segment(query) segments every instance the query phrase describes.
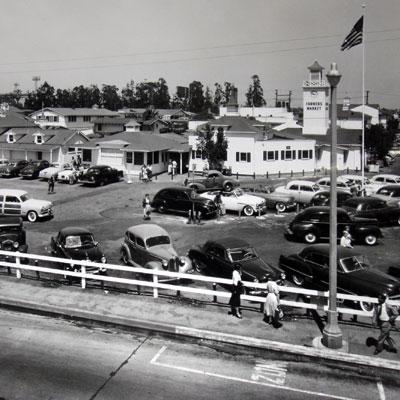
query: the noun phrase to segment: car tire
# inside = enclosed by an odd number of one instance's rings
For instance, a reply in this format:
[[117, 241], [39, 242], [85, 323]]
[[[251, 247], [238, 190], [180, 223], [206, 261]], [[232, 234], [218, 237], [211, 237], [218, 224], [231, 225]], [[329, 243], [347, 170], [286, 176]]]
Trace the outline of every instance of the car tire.
[[281, 212], [285, 212], [286, 210], [286, 206], [283, 202], [279, 202], [275, 204], [275, 207], [276, 211]]
[[74, 185], [76, 182], [75, 178], [74, 176], [70, 176], [69, 179], [69, 183], [70, 185]]
[[243, 209], [243, 213], [247, 216], [253, 216], [254, 214], [254, 210], [252, 206], [248, 205], [246, 205]]
[[128, 254], [126, 249], [122, 249], [121, 252], [121, 259], [124, 264], [125, 265], [129, 265], [129, 261]]
[[313, 232], [309, 232], [304, 235], [304, 242], [308, 244], [312, 244], [316, 243], [318, 239], [316, 234]]
[[226, 183], [224, 186], [224, 190], [228, 192], [232, 191], [233, 187], [234, 186], [230, 183]]
[[304, 277], [303, 277], [300, 275], [296, 274], [292, 274], [291, 278], [292, 278], [293, 283], [297, 286], [303, 286], [305, 281]]
[[373, 311], [373, 303], [365, 302], [360, 302], [359, 304], [362, 311], [366, 312], [370, 312]]
[[38, 216], [36, 212], [31, 210], [27, 214], [27, 218], [29, 222], [36, 222], [38, 218]]
[[372, 234], [368, 234], [370, 235], [365, 236], [364, 241], [366, 245], [373, 246], [377, 244], [378, 240], [376, 236]]

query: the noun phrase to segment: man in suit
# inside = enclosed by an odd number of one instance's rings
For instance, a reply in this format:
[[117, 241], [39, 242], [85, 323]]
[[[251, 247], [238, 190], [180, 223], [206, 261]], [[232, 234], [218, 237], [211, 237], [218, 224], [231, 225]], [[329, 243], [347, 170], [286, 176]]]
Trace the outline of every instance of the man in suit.
[[386, 340], [389, 346], [389, 351], [398, 352], [394, 345], [394, 342], [390, 335], [391, 328], [399, 314], [396, 308], [392, 306], [387, 303], [387, 298], [385, 294], [380, 294], [378, 297], [378, 302], [380, 303], [374, 305], [373, 318], [373, 323], [375, 327], [379, 327], [381, 332], [379, 337], [377, 341], [376, 348], [374, 355], [378, 354], [382, 351], [384, 346], [384, 343]]

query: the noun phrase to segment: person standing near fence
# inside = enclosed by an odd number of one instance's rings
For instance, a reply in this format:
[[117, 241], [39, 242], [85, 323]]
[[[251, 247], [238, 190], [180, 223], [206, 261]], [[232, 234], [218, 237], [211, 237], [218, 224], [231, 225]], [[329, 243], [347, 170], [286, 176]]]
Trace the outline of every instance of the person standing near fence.
[[234, 270], [232, 276], [232, 294], [229, 303], [230, 307], [231, 305], [231, 310], [230, 314], [237, 317], [237, 318], [242, 319], [242, 316], [240, 308], [241, 304], [241, 299], [240, 297], [242, 293], [243, 289], [243, 284], [241, 278], [241, 265], [238, 263], [234, 263]]
[[279, 322], [280, 312], [280, 301], [279, 288], [277, 283], [271, 280], [271, 277], [268, 277], [267, 288], [266, 286], [267, 294], [266, 299], [264, 307], [264, 314], [266, 319], [268, 323], [273, 325], [275, 328], [279, 328], [283, 325]]

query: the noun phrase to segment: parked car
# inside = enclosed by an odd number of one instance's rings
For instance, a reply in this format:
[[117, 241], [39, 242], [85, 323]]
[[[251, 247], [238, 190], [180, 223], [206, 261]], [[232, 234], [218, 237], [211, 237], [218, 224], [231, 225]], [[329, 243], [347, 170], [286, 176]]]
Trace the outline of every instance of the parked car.
[[79, 168], [74, 168], [71, 166], [59, 171], [57, 177], [57, 181], [60, 182], [68, 183], [72, 185], [78, 182], [80, 176], [86, 172], [90, 167], [90, 164], [86, 163], [82, 163]]
[[369, 179], [367, 177], [354, 174], [345, 174], [337, 177], [337, 180], [345, 182], [350, 185], [354, 187], [355, 187], [357, 195], [360, 192], [362, 187], [370, 183]]
[[377, 220], [379, 225], [385, 225], [396, 224], [400, 225], [400, 207], [396, 205], [394, 206], [388, 205], [385, 201], [378, 198], [372, 197], [355, 197], [345, 201], [342, 207], [351, 215], [358, 217], [367, 218], [372, 218]]
[[59, 163], [54, 163], [50, 165], [50, 167], [44, 169], [39, 172], [39, 179], [48, 180], [52, 175], [57, 180], [58, 173], [63, 169], [72, 168], [70, 164], [68, 163], [61, 164]]
[[[387, 293], [391, 299], [400, 297], [400, 282], [393, 277], [373, 268], [367, 257], [354, 249], [342, 247], [338, 247], [337, 252], [337, 289], [339, 293], [343, 293], [362, 296], [378, 297], [379, 293]], [[285, 255], [281, 255], [279, 259], [279, 265], [281, 269], [285, 271], [295, 284], [299, 286], [305, 286], [317, 289], [328, 290], [329, 286], [329, 244], [319, 244], [306, 247], [297, 254]], [[362, 302], [359, 304], [364, 311], [372, 311], [372, 303]]]
[[283, 212], [295, 209], [297, 204], [294, 198], [291, 194], [276, 192], [272, 187], [260, 186], [245, 187], [241, 187], [244, 192], [263, 198], [266, 202], [267, 208], [271, 209], [275, 209], [276, 211]]
[[210, 170], [203, 172], [203, 177], [195, 176], [193, 180], [185, 179], [185, 186], [192, 188], [199, 192], [208, 190], [213, 189], [217, 189], [226, 191], [230, 191], [239, 186], [240, 185], [238, 181], [228, 177], [224, 175], [219, 171], [215, 170]]
[[[21, 217], [4, 217], [0, 219], [0, 250], [12, 252], [17, 251], [21, 253], [27, 253], [28, 249], [28, 246], [26, 242], [26, 233], [23, 225], [23, 221]], [[11, 259], [8, 256], [0, 255], [0, 260], [7, 260]], [[24, 259], [20, 260], [23, 261]]]
[[374, 176], [370, 179], [370, 183], [367, 185], [365, 185], [365, 191], [366, 195], [370, 195], [374, 194], [377, 190], [383, 186], [391, 184], [396, 184], [400, 185], [400, 177], [399, 175], [389, 174], [380, 174]]
[[[222, 278], [231, 279], [235, 263], [240, 263], [242, 271], [242, 280], [247, 281], [260, 283], [267, 282], [268, 277], [275, 281], [284, 281], [285, 275], [281, 269], [266, 262], [259, 256], [255, 248], [246, 241], [236, 237], [227, 237], [216, 240], [209, 240], [203, 245], [191, 248], [188, 252], [189, 259], [191, 259], [196, 270], [205, 274]], [[259, 289], [250, 288], [246, 293], [256, 295], [264, 293]]]
[[9, 160], [5, 158], [0, 158], [0, 167], [8, 164], [9, 162]]
[[123, 179], [123, 171], [121, 171], [106, 165], [98, 165], [91, 167], [84, 173], [79, 177], [79, 182], [87, 185], [100, 186], [113, 182], [119, 182], [122, 177]]
[[[191, 260], [186, 256], [179, 256], [176, 250], [174, 249], [170, 235], [161, 227], [155, 224], [143, 224], [130, 227], [126, 231], [123, 243], [121, 244], [120, 251], [121, 258], [124, 264], [129, 265], [157, 270], [165, 270], [173, 272], [190, 273], [193, 269]], [[163, 279], [162, 280], [170, 280], [170, 278]]]
[[50, 163], [46, 160], [36, 160], [38, 161], [33, 161], [31, 162], [24, 168], [20, 171], [20, 176], [24, 179], [35, 179], [39, 177], [39, 173], [44, 169], [49, 167]]
[[313, 197], [315, 193], [322, 190], [316, 183], [312, 181], [302, 180], [294, 180], [289, 182], [284, 186], [278, 186], [275, 190], [276, 193], [281, 193], [288, 194], [293, 196], [296, 202], [303, 204], [308, 204]]
[[[341, 190], [346, 191], [353, 194], [357, 192], [357, 188], [356, 186], [342, 180], [337, 179], [336, 187]], [[330, 190], [330, 178], [326, 177], [323, 177], [316, 181], [316, 183], [321, 189], [326, 190]]]
[[51, 217], [53, 214], [53, 205], [50, 201], [33, 199], [25, 190], [5, 189], [0, 189], [0, 216], [17, 216], [26, 217], [31, 222], [35, 222], [38, 218]]
[[[313, 197], [309, 204], [309, 206], [326, 206], [330, 205], [330, 198], [331, 192], [329, 191], [320, 191], [322, 192], [317, 192]], [[348, 199], [353, 197], [353, 195], [347, 191], [337, 190], [337, 207], [341, 207], [344, 202]]]
[[388, 185], [380, 188], [374, 195], [374, 197], [379, 198], [382, 200], [386, 201], [388, 205], [395, 205], [400, 206], [400, 185]]
[[[58, 235], [54, 237], [51, 237], [50, 250], [52, 256], [75, 261], [72, 263], [67, 263], [63, 264], [64, 270], [71, 271], [80, 272], [81, 266], [79, 265], [79, 261], [84, 260], [105, 264], [107, 261], [106, 256], [100, 248], [98, 243], [92, 234], [87, 228], [81, 227], [65, 227], [59, 231]], [[91, 274], [95, 274], [106, 275], [106, 268], [98, 267], [86, 267], [86, 271]], [[71, 276], [69, 279], [72, 280]]]
[[[330, 215], [330, 206], [319, 206], [317, 207], [310, 207], [297, 214], [287, 227], [285, 234], [288, 238], [302, 240], [309, 244], [313, 244], [321, 240], [329, 239]], [[383, 237], [382, 233], [378, 225], [377, 220], [366, 218], [359, 218], [350, 216], [343, 208], [337, 208], [337, 234], [338, 240], [342, 235], [344, 229], [348, 226], [351, 234], [356, 243], [363, 243], [369, 245], [376, 245], [379, 238]]]
[[0, 175], [3, 177], [15, 177], [19, 176], [20, 171], [28, 165], [30, 163], [26, 160], [19, 160], [15, 161], [11, 161], [7, 163], [9, 164], [2, 165], [0, 168]]
[[195, 191], [187, 187], [171, 187], [162, 189], [155, 195], [151, 203], [151, 207], [152, 207], [161, 213], [168, 211], [182, 212], [188, 214], [193, 208], [196, 213], [199, 212], [202, 218], [215, 216], [217, 212], [217, 208], [214, 202], [195, 193]]
[[[258, 196], [250, 195], [245, 193], [241, 188], [238, 188], [229, 192], [221, 192], [221, 201], [226, 211], [238, 212], [241, 211], [247, 216], [251, 216], [255, 214], [260, 212], [264, 213], [267, 209], [265, 200]], [[211, 200], [215, 199], [217, 192], [213, 191], [209, 191], [200, 194], [200, 196]]]

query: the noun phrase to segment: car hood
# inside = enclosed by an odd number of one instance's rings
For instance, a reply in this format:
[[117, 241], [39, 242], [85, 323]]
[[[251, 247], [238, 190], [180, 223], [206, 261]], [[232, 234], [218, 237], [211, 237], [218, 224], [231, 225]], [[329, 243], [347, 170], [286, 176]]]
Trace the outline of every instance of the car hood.
[[344, 206], [341, 207], [346, 210], [353, 221], [363, 225], [377, 225], [378, 223], [377, 219], [373, 218], [369, 218], [357, 217], [356, 215], [357, 213], [358, 212], [351, 208], [347, 208]]
[[52, 202], [44, 200], [30, 199], [29, 199], [23, 203], [24, 207], [31, 208], [37, 208], [52, 207]]
[[178, 256], [178, 255], [174, 248], [169, 245], [157, 245], [159, 246], [154, 246], [149, 249], [148, 250], [150, 254], [162, 259], [168, 260], [174, 257]]
[[400, 295], [400, 282], [395, 278], [385, 273], [373, 268], [369, 268], [367, 269], [361, 270], [349, 273], [349, 274], [354, 275], [359, 283], [363, 283], [368, 286], [372, 288], [376, 289], [376, 293], [382, 292], [388, 294], [389, 296]]
[[268, 275], [270, 275], [274, 281], [280, 277], [281, 271], [277, 268], [271, 266], [262, 260], [263, 259], [258, 258], [253, 260], [246, 260], [240, 261], [241, 266], [243, 271], [244, 272], [251, 275], [261, 281]]
[[65, 253], [71, 258], [75, 260], [85, 260], [89, 259], [90, 261], [99, 262], [103, 255], [104, 255], [101, 251], [98, 246], [93, 246], [95, 247], [85, 247], [79, 248], [65, 249]]
[[55, 167], [51, 167], [53, 168], [47, 168], [41, 171], [40, 174], [43, 175], [53, 174], [59, 171], [59, 169]]

